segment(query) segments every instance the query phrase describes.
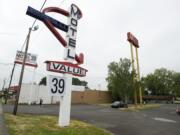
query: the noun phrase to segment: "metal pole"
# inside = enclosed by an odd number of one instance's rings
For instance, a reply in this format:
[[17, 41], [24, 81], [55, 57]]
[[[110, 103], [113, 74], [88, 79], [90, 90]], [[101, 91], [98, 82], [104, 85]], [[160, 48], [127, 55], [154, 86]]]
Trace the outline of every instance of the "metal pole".
[[140, 104], [142, 104], [142, 94], [140, 82], [140, 73], [139, 62], [138, 53], [138, 49], [136, 47], [136, 54], [137, 68], [138, 82], [139, 96], [140, 100]]
[[22, 65], [20, 77], [18, 87], [19, 85], [16, 95], [16, 99], [13, 112], [13, 115], [16, 115], [17, 113], [19, 99], [21, 87], [23, 78], [25, 63], [25, 62], [28, 50], [30, 36], [32, 29], [33, 28], [29, 28], [29, 33], [28, 31], [26, 46], [25, 50], [24, 57]]
[[133, 50], [133, 46], [130, 42], [131, 56], [132, 64], [132, 68], [133, 76], [132, 74], [133, 78], [133, 82], [134, 96], [134, 104], [137, 105], [137, 93], [135, 85], [136, 85], [135, 76], [135, 70], [134, 59]]
[[[13, 67], [11, 74], [10, 80], [7, 92], [7, 94], [9, 94], [10, 87], [11, 85], [14, 72], [14, 70], [16, 65], [15, 61]], [[5, 104], [6, 104], [8, 99], [8, 95], [7, 95], [5, 99]]]

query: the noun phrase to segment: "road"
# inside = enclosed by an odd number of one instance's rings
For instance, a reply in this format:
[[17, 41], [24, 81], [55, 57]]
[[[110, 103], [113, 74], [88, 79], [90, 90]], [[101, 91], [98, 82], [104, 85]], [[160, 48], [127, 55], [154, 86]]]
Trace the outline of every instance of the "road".
[[0, 135], [8, 135], [7, 129], [5, 124], [3, 112], [2, 105], [0, 102]]
[[[105, 107], [92, 105], [72, 105], [71, 114], [71, 118], [81, 120], [95, 125], [98, 127], [104, 128], [108, 130], [114, 134], [115, 135], [179, 135], [180, 133], [180, 115], [175, 114], [175, 110], [177, 105], [169, 104], [165, 104], [158, 108], [149, 110], [145, 110], [136, 112], [126, 112], [119, 109], [114, 109], [109, 107]], [[19, 114], [20, 113], [41, 114], [58, 115], [59, 106], [53, 105], [46, 105], [41, 107], [39, 106], [30, 106], [20, 105], [18, 109]], [[4, 111], [7, 112], [12, 112], [13, 106], [9, 105], [5, 105], [7, 106], [4, 106]]]

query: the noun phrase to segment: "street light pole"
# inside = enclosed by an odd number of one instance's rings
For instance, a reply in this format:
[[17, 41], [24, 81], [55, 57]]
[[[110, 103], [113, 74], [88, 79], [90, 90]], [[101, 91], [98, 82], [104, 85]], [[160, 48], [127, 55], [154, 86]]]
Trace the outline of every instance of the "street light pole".
[[27, 39], [25, 51], [22, 65], [20, 77], [18, 86], [19, 86], [16, 94], [16, 98], [14, 106], [13, 115], [16, 115], [17, 113], [19, 99], [21, 87], [23, 78], [25, 63], [25, 62], [27, 55], [29, 43], [30, 36], [32, 29], [30, 26], [29, 31], [27, 37]]

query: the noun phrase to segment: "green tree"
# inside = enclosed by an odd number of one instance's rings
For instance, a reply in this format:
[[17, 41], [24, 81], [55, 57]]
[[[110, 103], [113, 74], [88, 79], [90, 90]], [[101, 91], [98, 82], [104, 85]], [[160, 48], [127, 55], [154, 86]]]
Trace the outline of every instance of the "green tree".
[[147, 76], [143, 78], [143, 84], [144, 88], [151, 92], [152, 95], [168, 95], [172, 93], [173, 89], [174, 82], [173, 79], [174, 71], [171, 71], [164, 68], [159, 68], [161, 69], [157, 69], [152, 73], [148, 74]]
[[85, 89], [89, 89], [88, 84], [88, 82], [79, 80], [78, 78], [74, 78], [73, 76], [72, 81], [72, 85], [76, 85], [85, 86]]
[[43, 77], [39, 83], [39, 85], [45, 85], [45, 87], [47, 83], [46, 82], [47, 78], [46, 80], [46, 77]]
[[[78, 78], [72, 78], [72, 85], [76, 85], [85, 86], [86, 89], [88, 89], [88, 85], [87, 87], [88, 82], [79, 80]], [[46, 85], [47, 84], [46, 81], [46, 77], [43, 77], [39, 83], [39, 85]]]
[[121, 58], [119, 62], [111, 62], [108, 66], [108, 77], [106, 79], [107, 83], [108, 81], [108, 86], [107, 86], [109, 90], [112, 94], [112, 98], [115, 100], [124, 100], [126, 102], [129, 98], [130, 96], [131, 98], [133, 93], [132, 88], [132, 74], [130, 70], [131, 65], [131, 61], [129, 59], [125, 58], [123, 59]]
[[173, 87], [173, 92], [172, 92], [175, 96], [180, 97], [180, 73], [175, 73], [173, 77], [173, 82], [174, 80]]

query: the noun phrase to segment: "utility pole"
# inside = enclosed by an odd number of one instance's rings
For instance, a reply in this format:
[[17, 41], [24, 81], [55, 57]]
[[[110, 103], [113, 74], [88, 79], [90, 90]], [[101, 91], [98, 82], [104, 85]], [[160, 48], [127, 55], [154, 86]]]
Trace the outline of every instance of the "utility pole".
[[[11, 74], [9, 85], [7, 90], [7, 94], [9, 94], [10, 88], [12, 81], [13, 76], [15, 67], [16, 65], [15, 61], [13, 67]], [[6, 105], [8, 99], [8, 95], [6, 95], [5, 102]]]
[[26, 58], [27, 56], [28, 49], [30, 36], [32, 29], [30, 26], [29, 31], [27, 36], [26, 49], [25, 47], [25, 52], [22, 65], [20, 77], [18, 86], [19, 86], [16, 94], [16, 98], [14, 106], [13, 115], [16, 115], [17, 113], [19, 99], [21, 87], [23, 78], [24, 71]]

